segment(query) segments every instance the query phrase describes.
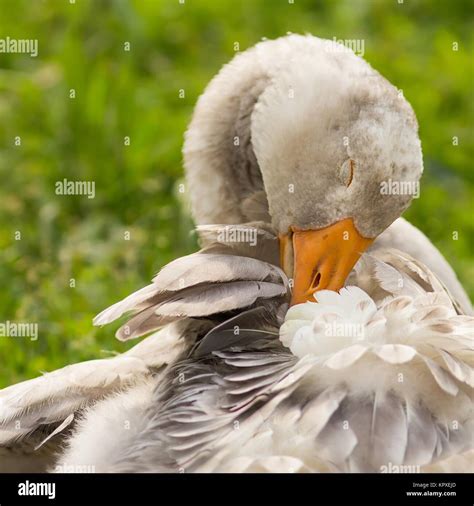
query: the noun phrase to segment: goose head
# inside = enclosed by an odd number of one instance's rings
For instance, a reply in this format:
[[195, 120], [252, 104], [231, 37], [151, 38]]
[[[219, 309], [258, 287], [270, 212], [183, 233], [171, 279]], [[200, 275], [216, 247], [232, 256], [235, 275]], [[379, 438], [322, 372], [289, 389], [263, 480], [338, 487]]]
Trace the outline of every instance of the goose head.
[[408, 207], [416, 192], [423, 165], [417, 122], [413, 110], [402, 94], [363, 60], [343, 47], [338, 51], [321, 39], [293, 35], [272, 41], [265, 41], [235, 58], [213, 80], [199, 101], [186, 138], [184, 153], [194, 215], [198, 223], [238, 223], [252, 220], [252, 201], [261, 203], [279, 239], [281, 266], [293, 281], [292, 304], [312, 300], [315, 292], [322, 289], [339, 290], [363, 251]]

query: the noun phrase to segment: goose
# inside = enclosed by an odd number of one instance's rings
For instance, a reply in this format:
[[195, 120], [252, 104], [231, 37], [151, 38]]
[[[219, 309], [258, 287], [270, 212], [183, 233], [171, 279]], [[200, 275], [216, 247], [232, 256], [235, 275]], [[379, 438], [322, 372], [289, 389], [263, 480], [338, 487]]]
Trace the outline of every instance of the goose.
[[115, 334], [120, 341], [147, 336], [123, 355], [76, 364], [0, 390], [0, 470], [124, 472], [395, 472], [409, 468], [422, 471], [466, 470], [466, 462], [472, 462], [473, 317], [471, 304], [452, 269], [424, 234], [400, 217], [412, 200], [413, 192], [381, 193], [381, 185], [390, 180], [415, 189], [424, 168], [415, 114], [401, 93], [359, 57], [342, 46], [311, 36], [292, 35], [260, 43], [236, 57], [213, 79], [198, 102], [186, 136], [183, 150], [191, 207], [203, 249], [166, 265], [149, 285], [100, 313], [93, 322], [101, 326], [131, 315]]

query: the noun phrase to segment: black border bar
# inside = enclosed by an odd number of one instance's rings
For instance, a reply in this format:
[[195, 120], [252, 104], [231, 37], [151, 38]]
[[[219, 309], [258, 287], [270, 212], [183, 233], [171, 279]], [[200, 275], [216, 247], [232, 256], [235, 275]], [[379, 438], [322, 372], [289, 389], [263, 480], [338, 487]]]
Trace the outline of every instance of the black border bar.
[[[210, 506], [215, 505], [289, 505], [294, 506], [367, 505], [388, 506], [401, 504], [438, 506], [445, 505], [473, 505], [473, 474], [247, 474], [239, 475], [215, 474], [0, 474], [0, 506], [27, 505], [128, 505], [135, 506], [202, 505]], [[55, 498], [51, 499], [46, 496], [18, 495], [20, 483], [36, 483], [55, 484]], [[406, 493], [422, 492], [415, 496]]]

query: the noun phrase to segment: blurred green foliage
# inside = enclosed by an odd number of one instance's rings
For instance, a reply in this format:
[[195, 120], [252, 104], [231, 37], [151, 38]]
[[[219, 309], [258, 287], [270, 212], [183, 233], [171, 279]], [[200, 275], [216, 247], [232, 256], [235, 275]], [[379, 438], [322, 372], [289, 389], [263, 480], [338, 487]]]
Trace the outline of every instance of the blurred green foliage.
[[[311, 33], [328, 39], [365, 39], [365, 59], [402, 90], [417, 112], [426, 163], [421, 195], [405, 215], [426, 233], [451, 262], [472, 297], [474, 293], [473, 240], [473, 75], [472, 2], [435, 0], [293, 0], [185, 0], [106, 0], [0, 0], [0, 37], [39, 39], [39, 57], [15, 54], [0, 54], [0, 284], [0, 320], [38, 322], [40, 337], [34, 342], [24, 338], [0, 338], [0, 386], [38, 375], [39, 371], [51, 370], [76, 361], [105, 356], [103, 350], [125, 351], [130, 345], [114, 341], [114, 326], [96, 330], [91, 324], [93, 315], [146, 283], [163, 264], [196, 248], [191, 221], [178, 196], [177, 185], [183, 173], [180, 152], [183, 134], [195, 102], [211, 77], [234, 55], [235, 41], [243, 51], [264, 37], [274, 38], [290, 32]], [[57, 196], [54, 192], [56, 180], [95, 180], [96, 198]], [[123, 145], [125, 136], [130, 136], [130, 146]], [[124, 51], [124, 43], [130, 42], [131, 51]], [[14, 145], [16, 136], [21, 137], [21, 146]], [[179, 98], [179, 89], [185, 89], [185, 98]], [[453, 240], [453, 231], [459, 231], [459, 240]], [[21, 240], [15, 240], [16, 231], [21, 231]], [[452, 146], [455, 135], [460, 145]], [[130, 240], [123, 240], [129, 230]]]

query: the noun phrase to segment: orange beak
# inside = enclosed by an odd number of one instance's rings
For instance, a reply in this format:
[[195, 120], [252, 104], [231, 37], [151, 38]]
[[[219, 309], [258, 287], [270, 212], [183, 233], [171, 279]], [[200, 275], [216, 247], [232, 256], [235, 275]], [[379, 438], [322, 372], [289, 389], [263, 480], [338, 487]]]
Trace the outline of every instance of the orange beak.
[[293, 293], [290, 305], [301, 303], [309, 300], [314, 301], [314, 293], [322, 289], [338, 290], [344, 286], [344, 282], [361, 255], [374, 240], [362, 237], [355, 227], [352, 218], [347, 218], [327, 227], [317, 230], [300, 230], [292, 227], [292, 234], [280, 235], [280, 256], [282, 268], [289, 277], [293, 276]]

